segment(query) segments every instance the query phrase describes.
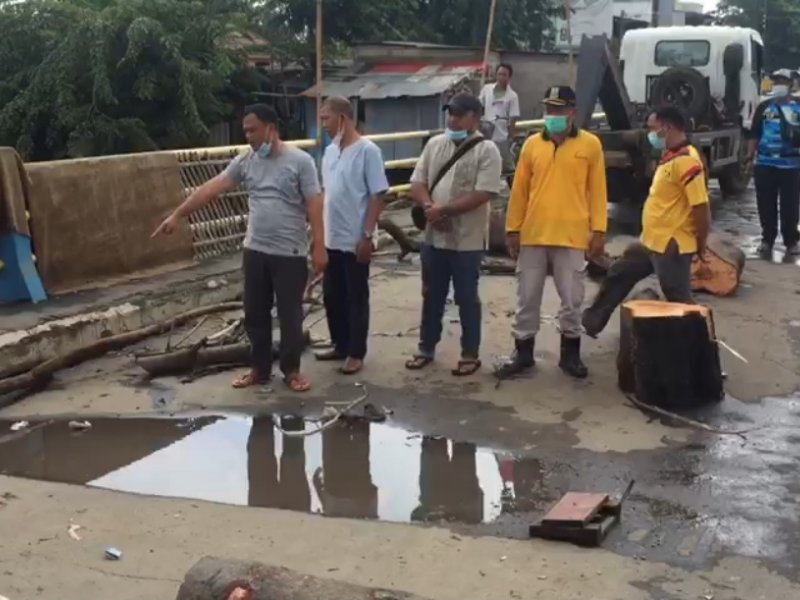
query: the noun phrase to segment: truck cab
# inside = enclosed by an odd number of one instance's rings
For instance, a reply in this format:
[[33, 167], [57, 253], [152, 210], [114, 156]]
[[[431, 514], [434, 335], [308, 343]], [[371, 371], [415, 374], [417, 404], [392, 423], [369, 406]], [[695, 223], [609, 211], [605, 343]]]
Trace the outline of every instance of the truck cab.
[[[697, 121], [703, 121], [716, 106], [722, 119], [749, 129], [761, 96], [760, 90], [763, 74], [763, 42], [759, 33], [753, 29], [736, 27], [704, 26], [697, 27], [680, 26], [631, 30], [626, 33], [619, 48], [624, 83], [631, 101], [635, 104], [653, 106], [670, 101], [668, 88], [673, 86], [674, 92], [683, 95], [684, 106], [691, 117]], [[673, 79], [660, 87], [665, 75]], [[681, 72], [686, 81], [679, 81]]]
[[647, 142], [646, 118], [653, 109], [663, 105], [675, 105], [687, 118], [689, 139], [704, 158], [708, 177], [717, 179], [723, 196], [739, 195], [748, 187], [750, 176], [747, 161], [746, 130], [750, 128], [761, 97], [763, 42], [757, 31], [748, 28], [712, 26], [690, 27], [677, 26], [639, 29], [626, 31], [620, 46], [619, 56], [615, 55], [607, 36], [584, 36], [580, 46], [576, 84], [579, 125], [586, 126], [597, 102], [601, 103], [607, 125], [596, 131], [604, 147], [610, 201], [642, 204], [645, 200], [661, 154]]

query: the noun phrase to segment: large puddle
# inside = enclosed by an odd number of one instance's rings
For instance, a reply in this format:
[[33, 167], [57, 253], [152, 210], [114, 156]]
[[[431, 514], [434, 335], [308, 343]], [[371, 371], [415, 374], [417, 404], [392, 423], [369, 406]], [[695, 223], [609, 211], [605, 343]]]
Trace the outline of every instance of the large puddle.
[[[25, 430], [11, 431], [11, 421], [0, 421], [0, 473], [140, 494], [294, 510], [325, 515], [399, 522], [444, 523], [459, 534], [527, 538], [528, 528], [568, 491], [620, 493], [632, 479], [636, 482], [624, 508], [622, 522], [603, 543], [607, 550], [689, 568], [708, 567], [729, 555], [752, 557], [795, 580], [800, 572], [800, 514], [797, 500], [800, 495], [800, 395], [745, 404], [730, 398], [693, 416], [726, 430], [749, 430], [742, 435], [714, 435], [695, 431], [687, 442], [664, 437], [658, 447], [621, 453], [592, 451], [572, 446], [563, 424], [515, 427], [514, 417], [483, 412], [477, 431], [449, 418], [436, 422], [430, 415], [412, 425], [358, 421], [336, 425], [320, 433], [298, 437], [317, 428], [318, 423], [284, 415], [276, 429], [271, 416], [186, 414], [179, 418], [93, 418], [87, 431], [73, 431], [66, 420], [31, 422]], [[432, 434], [459, 435], [470, 436], [452, 440]], [[515, 456], [496, 447], [518, 448]], [[515, 439], [523, 446], [503, 446]]]
[[91, 430], [73, 431], [66, 421], [32, 422], [25, 431], [11, 432], [11, 422], [0, 421], [0, 473], [14, 476], [85, 485], [124, 492], [296, 510], [335, 516], [404, 522], [451, 521], [473, 524], [495, 521], [502, 513], [531, 508], [532, 498], [515, 498], [515, 488], [533, 489], [519, 482], [537, 461], [515, 461], [473, 444], [415, 434], [394, 426], [363, 421], [336, 425], [315, 436], [297, 437], [291, 434], [316, 429], [318, 425], [295, 417], [282, 417], [280, 424], [286, 435], [274, 426], [272, 417], [205, 416], [191, 419], [147, 418], [111, 418], [91, 420]]

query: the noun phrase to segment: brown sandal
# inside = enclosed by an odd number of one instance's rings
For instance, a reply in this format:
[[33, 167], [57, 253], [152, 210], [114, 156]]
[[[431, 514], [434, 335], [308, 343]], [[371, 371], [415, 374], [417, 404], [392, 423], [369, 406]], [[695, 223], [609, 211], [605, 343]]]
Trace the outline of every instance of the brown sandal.
[[255, 370], [251, 370], [246, 373], [236, 378], [232, 383], [232, 387], [236, 389], [242, 389], [266, 383], [268, 379], [261, 378]]
[[482, 365], [481, 361], [478, 359], [462, 359], [457, 363], [457, 367], [451, 371], [452, 375], [458, 377], [463, 377], [470, 376], [477, 372]]
[[296, 393], [303, 393], [308, 391], [312, 388], [310, 383], [301, 373], [295, 373], [284, 377], [284, 382], [290, 390]]

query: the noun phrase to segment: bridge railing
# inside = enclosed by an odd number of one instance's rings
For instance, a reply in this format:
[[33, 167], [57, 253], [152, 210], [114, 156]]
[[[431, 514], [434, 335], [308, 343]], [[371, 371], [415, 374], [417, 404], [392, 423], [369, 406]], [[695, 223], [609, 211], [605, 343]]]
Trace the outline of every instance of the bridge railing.
[[[222, 196], [194, 214], [190, 218], [195, 258], [199, 260], [240, 251], [246, 231], [248, 210], [246, 193], [242, 190], [236, 190]], [[232, 159], [249, 148], [245, 145], [180, 150], [172, 151], [179, 159], [184, 195], [188, 196], [192, 191], [223, 171]], [[426, 139], [443, 132], [441, 130], [419, 130], [415, 131], [368, 135], [364, 137], [376, 143]], [[412, 169], [416, 164], [418, 157], [385, 161], [385, 169]], [[544, 123], [543, 119], [517, 121], [516, 129], [527, 130], [542, 128]], [[302, 139], [285, 142], [295, 147], [309, 150], [316, 147], [316, 139]], [[410, 187], [409, 182], [392, 186], [389, 191], [398, 196], [406, 195]], [[604, 113], [595, 113], [592, 118], [596, 121], [604, 119]]]

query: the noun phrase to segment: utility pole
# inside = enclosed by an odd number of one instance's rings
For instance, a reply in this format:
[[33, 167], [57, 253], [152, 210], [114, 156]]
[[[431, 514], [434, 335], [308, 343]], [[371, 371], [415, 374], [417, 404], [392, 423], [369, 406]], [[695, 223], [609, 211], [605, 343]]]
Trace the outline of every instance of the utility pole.
[[323, 58], [322, 54], [323, 50], [323, 19], [322, 14], [323, 0], [316, 0], [316, 98], [316, 121], [317, 131], [316, 140], [318, 155], [321, 161], [322, 151], [322, 128], [320, 115], [321, 111], [323, 94], [323, 85], [322, 64]]
[[497, 0], [491, 0], [489, 19], [485, 41], [481, 76], [480, 85], [482, 90], [485, 83], [492, 38], [497, 2]]
[[574, 53], [572, 41], [571, 18], [572, 11], [570, 3], [570, 0], [563, 0], [563, 4], [565, 16], [566, 35], [568, 47], [568, 62], [570, 86], [574, 88], [576, 83], [576, 78], [574, 60]]

